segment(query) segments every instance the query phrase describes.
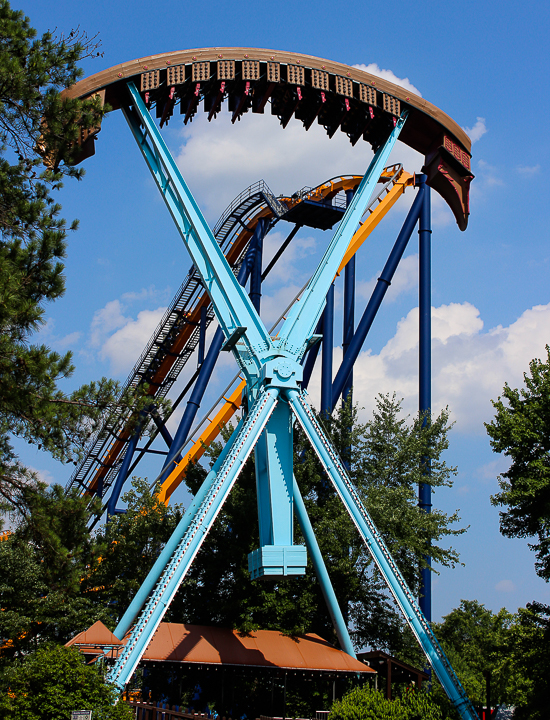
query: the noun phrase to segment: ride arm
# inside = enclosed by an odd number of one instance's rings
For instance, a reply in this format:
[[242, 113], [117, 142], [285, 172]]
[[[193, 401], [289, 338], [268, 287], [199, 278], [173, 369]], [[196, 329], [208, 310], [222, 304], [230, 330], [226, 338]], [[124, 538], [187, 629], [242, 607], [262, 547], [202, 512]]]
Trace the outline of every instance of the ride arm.
[[129, 680], [146, 649], [172, 600], [216, 518], [223, 504], [254, 447], [277, 403], [279, 393], [275, 387], [265, 391], [261, 391], [235, 438], [219, 471], [206, 492], [193, 518], [189, 524], [145, 606], [115, 664], [108, 673], [107, 680], [122, 690]]
[[367, 238], [377, 226], [405, 191], [408, 186], [414, 186], [414, 175], [402, 171], [400, 175], [396, 180], [392, 188], [388, 193], [370, 213], [366, 220], [361, 225], [355, 233], [338, 268], [337, 274], [339, 275]]
[[271, 339], [245, 291], [237, 281], [166, 145], [143, 100], [132, 81], [127, 84], [132, 106], [123, 108], [124, 114], [149, 168], [213, 303], [214, 311], [228, 343], [228, 349], [232, 349], [239, 365], [252, 384], [259, 373], [263, 356], [274, 355]]
[[464, 720], [478, 720], [478, 717], [463, 688], [419, 607], [352, 483], [332, 444], [323, 432], [303, 394], [295, 390], [287, 390], [286, 395], [291, 407], [355, 525], [410, 627], [417, 639], [449, 698]]
[[280, 332], [279, 346], [299, 361], [307, 348], [307, 344], [314, 331], [325, 304], [325, 299], [330, 286], [339, 269], [343, 257], [365, 211], [371, 196], [384, 168], [390, 153], [398, 138], [407, 116], [406, 110], [397, 121], [386, 142], [377, 150], [339, 226], [316, 271], [310, 280], [301, 298], [293, 307]]

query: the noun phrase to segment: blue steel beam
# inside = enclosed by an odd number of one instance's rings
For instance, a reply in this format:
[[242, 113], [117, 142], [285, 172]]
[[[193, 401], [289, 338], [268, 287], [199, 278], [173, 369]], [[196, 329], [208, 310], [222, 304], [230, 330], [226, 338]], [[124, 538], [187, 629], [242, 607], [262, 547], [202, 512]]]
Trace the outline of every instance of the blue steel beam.
[[[424, 416], [423, 421], [424, 426], [430, 423], [431, 401], [431, 214], [430, 189], [426, 184], [426, 175], [421, 175], [415, 180], [424, 190], [424, 197], [420, 213], [419, 228], [419, 413]], [[428, 554], [424, 557], [427, 564], [421, 571], [422, 579], [419, 604], [427, 619], [431, 622], [431, 559]], [[419, 506], [427, 513], [431, 513], [431, 484], [422, 482], [419, 486]], [[425, 458], [423, 472], [427, 476], [431, 475], [431, 471], [429, 458]]]
[[341, 647], [344, 651], [352, 657], [356, 657], [352, 642], [331, 582], [304, 503], [295, 478], [293, 476], [293, 489], [296, 515], [318, 580]]
[[260, 311], [262, 275], [263, 241], [268, 228], [268, 222], [266, 218], [260, 218], [257, 224], [251, 243], [254, 248], [254, 253], [252, 261], [252, 265], [250, 275], [250, 284], [249, 295], [252, 303], [259, 315]]
[[[344, 272], [344, 302], [343, 325], [343, 337], [342, 346], [343, 356], [344, 358], [355, 331], [355, 283], [356, 255], [354, 254], [345, 267]], [[353, 382], [353, 370], [351, 370], [347, 378], [343, 389], [342, 396], [344, 403], [349, 402], [351, 405], [352, 399], [351, 395]], [[346, 204], [349, 205], [353, 197], [354, 190], [350, 190], [346, 191]], [[336, 405], [332, 405], [332, 396], [331, 400], [332, 410]]]
[[263, 361], [276, 354], [270, 337], [247, 295], [236, 279], [180, 172], [146, 106], [133, 82], [127, 84], [133, 109], [123, 108], [126, 119], [181, 236], [211, 298], [216, 316], [226, 338], [230, 339], [236, 333], [242, 332], [239, 340], [241, 347], [235, 356], [250, 385], [256, 383]]
[[130, 678], [153, 636], [165, 613], [209, 531], [276, 405], [279, 392], [275, 387], [261, 392], [231, 446], [214, 481], [209, 487], [192, 520], [172, 555], [119, 656], [108, 674], [107, 679], [122, 690]]
[[385, 295], [417, 222], [422, 207], [425, 185], [419, 189], [417, 196], [411, 207], [382, 272], [375, 287], [355, 333], [348, 346], [347, 352], [335, 377], [332, 388], [332, 408], [334, 408], [345, 386], [347, 379], [360, 352], [373, 321]]
[[158, 412], [154, 411], [151, 414], [153, 420], [158, 429], [160, 434], [164, 440], [169, 449], [173, 443], [173, 439], [171, 435], [167, 429], [165, 424], [162, 418], [158, 414]]
[[478, 716], [418, 605], [362, 502], [332, 444], [324, 434], [305, 398], [303, 393], [290, 389], [285, 392], [290, 405], [305, 433], [316, 452], [320, 461], [359, 532], [393, 596], [450, 699], [465, 720], [478, 720]]
[[198, 345], [198, 352], [197, 363], [199, 367], [203, 363], [205, 355], [206, 329], [207, 325], [207, 307], [203, 305], [200, 312], [199, 340]]
[[279, 347], [286, 350], [289, 354], [299, 360], [305, 352], [309, 340], [324, 308], [326, 296], [337, 272], [352, 237], [365, 211], [366, 207], [405, 122], [408, 112], [404, 111], [386, 141], [375, 154], [364, 177], [347, 209], [343, 218], [317, 269], [310, 280], [300, 300], [295, 303], [286, 321], [281, 329]]
[[126, 479], [132, 458], [138, 443], [140, 433], [139, 426], [136, 430], [129, 443], [111, 494], [107, 506], [107, 517], [111, 516], [117, 513], [116, 505], [118, 501], [122, 488]]
[[330, 416], [332, 412], [332, 383], [333, 361], [334, 329], [334, 283], [332, 283], [327, 294], [325, 306], [322, 318], [323, 320], [322, 358], [321, 373], [321, 412], [323, 415]]

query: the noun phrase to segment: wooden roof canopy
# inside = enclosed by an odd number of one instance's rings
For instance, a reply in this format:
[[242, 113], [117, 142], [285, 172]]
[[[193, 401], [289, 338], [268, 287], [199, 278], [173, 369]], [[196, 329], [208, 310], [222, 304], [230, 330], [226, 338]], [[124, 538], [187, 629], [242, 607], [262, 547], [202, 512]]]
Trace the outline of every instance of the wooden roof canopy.
[[[362, 137], [375, 148], [382, 143], [401, 112], [407, 108], [409, 115], [400, 136], [402, 141], [426, 157], [422, 171], [428, 175], [428, 184], [442, 196], [453, 211], [459, 228], [465, 231], [469, 213], [469, 187], [471, 180], [471, 141], [459, 125], [433, 104], [382, 78], [353, 67], [303, 54], [272, 50], [240, 47], [193, 49], [155, 55], [123, 63], [84, 79], [65, 91], [66, 96], [84, 98], [97, 94], [115, 110], [130, 102], [126, 83], [133, 81], [150, 108], [154, 107], [162, 125], [168, 120], [178, 104], [184, 123], [191, 121], [201, 101], [211, 120], [220, 111], [222, 100], [227, 99], [233, 122], [246, 112], [263, 113], [269, 100], [272, 114], [278, 116], [284, 128], [292, 117], [302, 121], [307, 131], [316, 119], [331, 137], [339, 129], [347, 134], [353, 145]], [[83, 133], [80, 161], [93, 154], [96, 130]]]

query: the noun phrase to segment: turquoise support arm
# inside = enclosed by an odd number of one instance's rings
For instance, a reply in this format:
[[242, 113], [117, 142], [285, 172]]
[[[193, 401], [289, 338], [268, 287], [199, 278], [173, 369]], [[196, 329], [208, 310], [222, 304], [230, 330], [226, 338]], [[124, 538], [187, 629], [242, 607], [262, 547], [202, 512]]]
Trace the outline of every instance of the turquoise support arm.
[[217, 459], [188, 508], [145, 579], [122, 618], [115, 629], [114, 634], [119, 640], [123, 639], [137, 615], [146, 601], [175, 550], [181, 539], [187, 531], [199, 507], [210, 490], [218, 472], [224, 461], [242, 425], [241, 420]]

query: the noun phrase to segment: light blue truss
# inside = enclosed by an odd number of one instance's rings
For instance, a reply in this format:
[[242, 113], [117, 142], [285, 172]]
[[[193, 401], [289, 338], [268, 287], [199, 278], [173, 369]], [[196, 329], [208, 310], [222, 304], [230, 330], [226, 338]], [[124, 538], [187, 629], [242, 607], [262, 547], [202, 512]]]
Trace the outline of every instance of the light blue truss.
[[124, 113], [156, 182], [209, 293], [227, 344], [247, 377], [250, 411], [236, 432], [184, 518], [115, 632], [121, 639], [147, 596], [147, 602], [107, 678], [122, 689], [130, 678], [252, 450], [256, 448], [256, 474], [260, 528], [260, 547], [249, 556], [249, 567], [254, 578], [304, 573], [306, 548], [293, 544], [294, 497], [299, 519], [343, 647], [354, 652], [320, 555], [299, 494], [295, 493], [292, 466], [292, 418], [297, 417], [403, 613], [452, 702], [465, 720], [477, 720], [477, 716], [456, 676], [361, 501], [331, 443], [320, 428], [300, 388], [301, 368], [299, 361], [306, 350], [324, 307], [326, 295], [406, 118], [404, 113], [373, 159], [320, 264], [299, 301], [295, 305], [276, 340], [271, 338], [243, 288], [238, 284], [133, 83], [128, 83], [131, 106]]

